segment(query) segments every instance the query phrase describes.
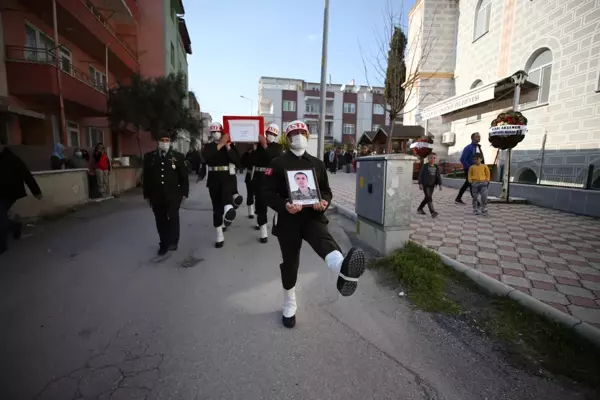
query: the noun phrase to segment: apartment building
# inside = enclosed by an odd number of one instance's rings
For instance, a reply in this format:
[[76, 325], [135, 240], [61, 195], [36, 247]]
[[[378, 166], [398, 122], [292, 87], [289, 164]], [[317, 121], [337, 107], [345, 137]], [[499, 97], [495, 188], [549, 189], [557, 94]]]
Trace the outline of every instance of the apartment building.
[[[349, 144], [358, 142], [359, 137], [366, 131], [375, 131], [380, 127], [389, 125], [389, 115], [384, 108], [383, 87], [362, 87], [353, 83], [348, 85], [336, 84], [327, 84], [326, 99], [326, 119], [325, 136], [326, 140]], [[259, 78], [258, 102], [259, 108], [258, 113], [265, 117], [265, 123], [275, 123], [284, 129], [291, 122], [298, 119], [306, 122], [312, 134], [319, 134], [320, 92], [320, 83], [308, 82], [298, 79], [271, 77], [263, 77]]]
[[[504, 162], [504, 154], [500, 154], [488, 143], [488, 131], [491, 122], [499, 113], [512, 107], [514, 88], [511, 77], [519, 69], [528, 73], [528, 81], [522, 86], [519, 109], [528, 119], [529, 131], [525, 138], [513, 151], [510, 175], [514, 181], [575, 186], [583, 186], [587, 178], [589, 165], [596, 166], [591, 180], [600, 188], [600, 0], [533, 1], [499, 0], [417, 0], [409, 15], [409, 47], [411, 37], [431, 37], [436, 44], [419, 75], [417, 103], [413, 104], [418, 110], [406, 116], [409, 123], [427, 124], [429, 132], [435, 136], [439, 154], [456, 163], [472, 132], [481, 132], [485, 160], [492, 164], [498, 155], [501, 166]], [[426, 51], [423, 41], [415, 41], [410, 52]]]
[[[99, 142], [104, 142], [111, 156], [137, 155], [139, 151], [137, 133], [130, 130], [111, 131], [106, 118], [108, 89], [118, 82], [127, 82], [132, 74], [139, 72], [146, 76], [157, 76], [170, 72], [170, 56], [165, 55], [169, 46], [159, 48], [156, 43], [167, 44], [167, 27], [161, 42], [145, 34], [147, 25], [155, 23], [157, 12], [154, 0], [3, 0], [0, 10], [0, 42], [2, 46], [0, 62], [0, 135], [36, 169], [47, 169], [45, 162], [54, 143], [61, 143], [68, 147], [92, 147]], [[191, 46], [183, 18], [178, 14], [174, 23], [178, 37], [177, 42], [185, 54], [191, 53]], [[169, 25], [166, 21], [173, 21], [171, 9], [183, 12], [181, 1], [164, 0], [165, 7], [161, 8], [163, 17], [168, 3], [168, 16], [163, 24], [152, 26], [154, 31]], [[149, 151], [155, 144], [147, 132], [140, 135], [142, 151]], [[175, 65], [187, 71], [187, 63], [178, 54]], [[156, 59], [165, 59], [162, 69], [151, 63]]]
[[157, 77], [180, 72], [187, 76], [188, 72], [187, 55], [192, 55], [191, 40], [184, 18], [185, 10], [182, 0], [137, 0], [144, 10], [139, 26], [140, 47], [139, 56], [141, 75], [148, 77]]

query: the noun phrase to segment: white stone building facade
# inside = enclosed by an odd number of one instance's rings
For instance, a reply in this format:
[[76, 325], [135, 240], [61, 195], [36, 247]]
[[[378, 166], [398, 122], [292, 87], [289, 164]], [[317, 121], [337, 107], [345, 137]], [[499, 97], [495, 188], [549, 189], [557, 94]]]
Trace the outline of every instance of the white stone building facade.
[[[585, 185], [589, 164], [596, 166], [591, 180], [600, 186], [600, 0], [417, 0], [409, 15], [409, 37], [424, 38], [431, 32], [433, 50], [421, 69], [416, 108], [406, 119], [426, 125], [435, 138], [437, 151], [446, 161], [457, 162], [462, 150], [470, 141], [471, 132], [480, 132], [486, 163], [493, 164], [498, 152], [489, 143], [487, 134], [491, 121], [500, 113], [511, 106], [493, 94], [493, 84], [521, 69], [529, 74], [528, 80], [539, 86], [535, 96], [521, 103], [519, 109], [528, 119], [529, 131], [524, 140], [514, 149], [511, 176], [513, 181], [579, 186]], [[461, 103], [473, 107], [478, 101], [483, 105], [484, 91], [492, 97], [475, 115], [456, 106]], [[464, 117], [451, 119], [449, 110]], [[410, 51], [419, 46], [409, 40]]]

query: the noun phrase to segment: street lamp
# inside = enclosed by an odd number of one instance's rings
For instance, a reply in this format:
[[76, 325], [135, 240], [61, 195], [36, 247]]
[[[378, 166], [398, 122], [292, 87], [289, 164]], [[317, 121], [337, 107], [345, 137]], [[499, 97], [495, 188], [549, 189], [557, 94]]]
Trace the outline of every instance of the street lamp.
[[250, 103], [250, 116], [254, 115], [253, 114], [253, 100], [249, 98], [242, 95], [240, 95], [241, 98], [249, 101]]
[[327, 64], [328, 29], [329, 21], [329, 0], [325, 0], [324, 5], [324, 15], [323, 32], [322, 53], [321, 75], [320, 90], [320, 104], [319, 129], [317, 155], [318, 159], [322, 160], [324, 155], [324, 138], [326, 122], [326, 86]]

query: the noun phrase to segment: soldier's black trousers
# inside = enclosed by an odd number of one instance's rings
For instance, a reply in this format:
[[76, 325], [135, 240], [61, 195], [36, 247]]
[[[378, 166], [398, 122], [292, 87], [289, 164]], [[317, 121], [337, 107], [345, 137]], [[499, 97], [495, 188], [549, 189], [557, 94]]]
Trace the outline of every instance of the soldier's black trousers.
[[254, 187], [250, 179], [245, 181], [247, 192], [246, 201], [246, 205], [249, 206], [253, 205], [255, 202], [255, 192]]
[[223, 225], [224, 206], [228, 204], [232, 204], [232, 197], [235, 192], [236, 188], [232, 185], [231, 181], [228, 179], [216, 183], [208, 187], [213, 209], [213, 226], [218, 227]]
[[328, 231], [327, 223], [322, 221], [312, 219], [308, 219], [300, 222], [299, 224], [291, 224], [279, 225], [277, 229], [277, 236], [279, 243], [283, 261], [280, 265], [282, 284], [284, 289], [289, 290], [296, 286], [300, 257], [300, 253], [303, 240], [307, 242], [318, 255], [323, 259], [330, 253], [337, 250], [340, 251], [340, 248]]
[[163, 246], [177, 245], [179, 241], [180, 233], [179, 209], [181, 204], [181, 198], [173, 200], [167, 201], [168, 200], [152, 203], [152, 208], [155, 218], [160, 241]]
[[[263, 225], [267, 223], [267, 214], [268, 208], [263, 196], [263, 176], [258, 176], [253, 182], [255, 192], [256, 202], [255, 209], [255, 213], [257, 216], [257, 223], [259, 226]], [[263, 174], [263, 172], [255, 172], [255, 174]]]

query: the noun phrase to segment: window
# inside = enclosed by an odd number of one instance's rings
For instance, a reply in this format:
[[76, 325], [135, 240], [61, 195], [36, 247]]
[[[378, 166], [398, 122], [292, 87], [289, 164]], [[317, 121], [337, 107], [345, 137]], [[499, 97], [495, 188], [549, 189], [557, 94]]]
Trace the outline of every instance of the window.
[[170, 55], [171, 65], [174, 69], [175, 67], [175, 49], [173, 43], [171, 43], [170, 46]]
[[25, 24], [26, 38], [26, 46], [25, 57], [29, 60], [48, 62], [53, 62], [53, 57], [54, 41], [39, 29], [27, 23]]
[[356, 112], [356, 104], [352, 103], [344, 103], [343, 106], [343, 112], [349, 114], [355, 114]]
[[534, 57], [528, 69], [528, 81], [537, 84], [539, 87], [538, 97], [537, 101], [526, 104], [525, 107], [529, 107], [537, 105], [548, 104], [551, 79], [552, 67], [552, 54], [549, 49], [545, 49], [540, 53]]
[[[466, 123], [468, 124], [477, 122], [481, 120], [481, 114], [470, 117], [468, 117]], [[481, 86], [483, 85], [483, 82], [482, 81], [478, 79], [479, 80], [474, 81], [470, 88], [471, 90]]]
[[474, 36], [473, 40], [475, 41], [489, 31], [490, 18], [491, 10], [491, 6], [492, 0], [479, 0], [479, 4], [476, 8], [475, 15], [475, 20], [474, 25], [475, 27], [474, 32]]
[[318, 114], [319, 112], [319, 105], [317, 104], [306, 103], [305, 108], [305, 112], [311, 114]]
[[284, 121], [283, 124], [283, 131], [285, 131], [285, 130], [292, 121]]
[[355, 125], [353, 124], [343, 124], [343, 134], [346, 135], [354, 135], [355, 133]]
[[80, 138], [79, 125], [76, 123], [71, 121], [67, 121], [67, 137], [68, 143], [66, 144], [70, 147], [80, 147]]
[[382, 126], [379, 124], [373, 124], [372, 127], [372, 131], [374, 132], [378, 131], [378, 129]]
[[311, 123], [307, 123], [308, 129], [309, 127], [309, 132], [312, 134], [318, 134], [319, 128], [319, 127], [318, 123], [310, 122]]
[[60, 53], [60, 66], [63, 71], [69, 74], [73, 74], [72, 65], [72, 55], [69, 49], [61, 45], [59, 55]]
[[373, 114], [378, 115], [383, 115], [385, 114], [385, 110], [383, 106], [384, 105], [378, 104], [374, 104], [373, 107]]
[[284, 100], [283, 103], [283, 111], [289, 112], [293, 112], [296, 111], [296, 102], [294, 101]]
[[96, 146], [96, 144], [105, 142], [104, 141], [104, 132], [102, 129], [93, 127], [89, 127], [88, 129], [87, 142], [87, 146], [88, 148], [92, 148]]
[[106, 75], [94, 67], [95, 66], [90, 65], [89, 68], [90, 75], [91, 81], [92, 86], [100, 90], [106, 91], [107, 90], [107, 86]]

